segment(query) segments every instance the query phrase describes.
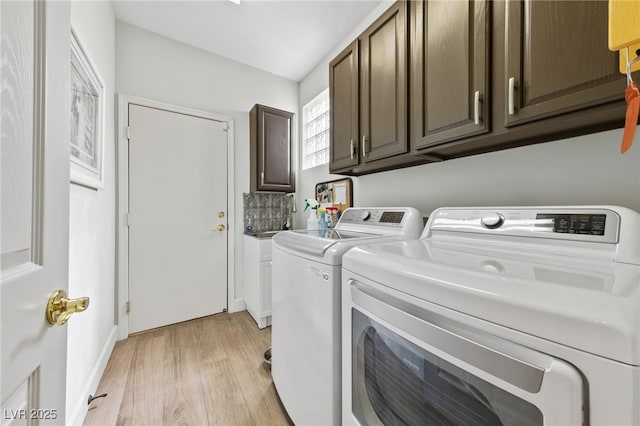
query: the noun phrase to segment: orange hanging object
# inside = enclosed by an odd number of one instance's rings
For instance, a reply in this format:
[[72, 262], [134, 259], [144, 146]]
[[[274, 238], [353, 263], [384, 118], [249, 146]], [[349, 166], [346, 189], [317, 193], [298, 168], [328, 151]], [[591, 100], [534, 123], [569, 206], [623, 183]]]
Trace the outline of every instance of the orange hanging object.
[[631, 148], [636, 130], [638, 120], [640, 96], [640, 90], [635, 82], [631, 82], [625, 90], [625, 100], [627, 104], [627, 107], [625, 119], [625, 124], [621, 148], [621, 153], [624, 153]]

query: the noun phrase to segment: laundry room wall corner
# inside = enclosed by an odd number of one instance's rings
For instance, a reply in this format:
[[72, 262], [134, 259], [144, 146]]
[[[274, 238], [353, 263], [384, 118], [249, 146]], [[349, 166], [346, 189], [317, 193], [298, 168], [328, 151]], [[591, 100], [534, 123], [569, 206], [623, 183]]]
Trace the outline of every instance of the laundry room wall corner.
[[104, 186], [98, 190], [70, 183], [69, 297], [90, 296], [90, 305], [88, 310], [70, 320], [68, 324], [67, 387], [66, 404], [67, 424], [76, 425], [82, 424], [87, 411], [87, 396], [96, 389], [116, 340], [115, 309], [115, 140], [114, 130], [115, 116], [115, 19], [110, 2], [71, 2], [71, 19], [72, 27], [91, 64], [104, 84], [104, 93], [102, 137], [104, 148], [103, 176]]
[[[117, 20], [116, 25], [116, 58], [118, 65], [116, 72], [117, 92], [188, 108], [229, 116], [234, 119], [234, 198], [233, 213], [236, 224], [243, 224], [243, 193], [249, 191], [249, 110], [257, 103], [288, 111], [298, 111], [298, 84], [293, 81], [277, 76], [156, 34]], [[230, 283], [228, 310], [232, 312], [246, 309], [244, 303], [242, 226], [229, 229], [229, 238], [233, 238], [235, 243], [235, 282]], [[297, 144], [297, 132], [294, 132], [294, 144]], [[229, 270], [229, 280], [233, 276]]]

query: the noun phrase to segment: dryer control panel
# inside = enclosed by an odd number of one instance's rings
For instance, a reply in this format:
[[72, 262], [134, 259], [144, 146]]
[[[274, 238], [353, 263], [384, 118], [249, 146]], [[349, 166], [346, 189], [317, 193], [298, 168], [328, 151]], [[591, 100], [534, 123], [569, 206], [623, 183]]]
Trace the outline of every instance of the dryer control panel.
[[476, 233], [579, 241], [609, 243], [616, 244], [619, 240], [620, 216], [615, 211], [602, 207], [524, 207], [520, 208], [498, 207], [489, 207], [485, 208], [445, 208], [436, 210], [433, 215], [425, 230]]

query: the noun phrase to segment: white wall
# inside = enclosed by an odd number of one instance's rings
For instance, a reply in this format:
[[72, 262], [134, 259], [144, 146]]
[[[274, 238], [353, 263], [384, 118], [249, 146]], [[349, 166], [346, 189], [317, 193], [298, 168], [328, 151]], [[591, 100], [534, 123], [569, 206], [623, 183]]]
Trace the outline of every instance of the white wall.
[[116, 21], [117, 92], [233, 117], [235, 122], [235, 217], [236, 229], [232, 231], [236, 244], [235, 297], [238, 301], [243, 298], [242, 243], [243, 205], [242, 192], [249, 192], [249, 110], [258, 103], [293, 112], [298, 112], [298, 84], [291, 81], [155, 34], [123, 22]]
[[[621, 129], [596, 134], [474, 156], [354, 178], [354, 205], [359, 206], [414, 206], [427, 215], [437, 207], [454, 206], [595, 204], [614, 204], [640, 211], [640, 134], [636, 135], [634, 147], [624, 155], [620, 155]], [[353, 40], [389, 6], [386, 2], [371, 13], [347, 38], [300, 83], [300, 103], [301, 107], [328, 86], [328, 65], [331, 59]], [[340, 177], [328, 174], [328, 164], [299, 172], [298, 200], [313, 196], [315, 183]], [[304, 226], [304, 218], [300, 208], [295, 223]]]
[[90, 296], [90, 304], [88, 310], [73, 317], [68, 323], [67, 378], [67, 420], [69, 424], [81, 424], [87, 409], [87, 395], [94, 392], [115, 342], [114, 311], [115, 287], [115, 160], [114, 129], [115, 55], [115, 20], [110, 1], [89, 2], [73, 1], [71, 5], [71, 23], [81, 43], [105, 85], [104, 160], [104, 189], [95, 190], [73, 184], [70, 185], [69, 297]]

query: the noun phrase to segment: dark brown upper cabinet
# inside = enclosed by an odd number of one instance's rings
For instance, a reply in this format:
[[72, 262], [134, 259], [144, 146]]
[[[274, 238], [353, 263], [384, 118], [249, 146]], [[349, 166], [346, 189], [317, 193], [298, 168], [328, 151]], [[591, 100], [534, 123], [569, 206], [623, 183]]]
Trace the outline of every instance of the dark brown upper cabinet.
[[330, 102], [330, 170], [333, 171], [356, 166], [359, 162], [358, 142], [359, 138], [359, 97], [358, 41], [356, 40], [346, 48], [330, 63], [329, 72]]
[[418, 157], [411, 154], [409, 141], [408, 102], [408, 2], [400, 1], [390, 7], [353, 42], [332, 60], [329, 67], [331, 117], [330, 162], [330, 172], [357, 175], [423, 163], [429, 161], [426, 156]]
[[[487, 0], [452, 1], [440, 0], [418, 0], [395, 3], [346, 50], [332, 64], [332, 107], [342, 112], [332, 114], [331, 126], [338, 129], [331, 141], [331, 172], [358, 175], [572, 137], [623, 127], [626, 105], [624, 101], [625, 76], [618, 71], [618, 53], [608, 51], [607, 2], [603, 0], [558, 0], [554, 1], [520, 0], [493, 1]], [[359, 83], [358, 102], [354, 101], [353, 87]], [[352, 120], [356, 106], [359, 114], [358, 124]], [[359, 73], [352, 72], [358, 59]], [[634, 79], [640, 80], [640, 72], [634, 72]], [[351, 113], [343, 122], [344, 110]], [[405, 54], [408, 44], [409, 58]]]
[[250, 112], [250, 144], [251, 148], [250, 157], [251, 180], [250, 185], [251, 191], [264, 191], [295, 192], [295, 176], [293, 168], [292, 139], [293, 113], [261, 105], [255, 105]]
[[410, 1], [411, 54], [410, 79], [410, 113], [412, 146], [416, 150], [467, 137], [488, 132], [490, 128], [489, 107], [491, 95], [489, 91], [489, 49], [490, 45], [488, 4], [486, 0], [467, 1], [433, 0]]
[[506, 128], [619, 100], [625, 89], [625, 80], [618, 70], [618, 55], [608, 50], [608, 1], [538, 1], [532, 0], [520, 1], [512, 0], [505, 3], [505, 64], [506, 74], [502, 83], [505, 89], [505, 102], [504, 120]]
[[408, 152], [408, 126], [407, 95], [408, 91], [407, 54], [407, 2], [401, 1], [394, 4], [359, 37], [360, 53], [360, 145], [361, 161], [366, 163]]

